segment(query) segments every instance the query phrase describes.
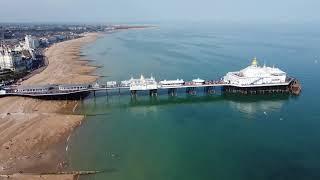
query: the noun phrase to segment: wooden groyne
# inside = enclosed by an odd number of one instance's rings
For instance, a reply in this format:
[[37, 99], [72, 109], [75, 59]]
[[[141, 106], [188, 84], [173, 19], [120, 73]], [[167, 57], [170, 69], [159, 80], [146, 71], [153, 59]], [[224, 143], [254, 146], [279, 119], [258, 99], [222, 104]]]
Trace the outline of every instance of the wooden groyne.
[[67, 174], [72, 175], [89, 175], [101, 173], [106, 172], [104, 171], [61, 171], [63, 172], [58, 172], [46, 173], [42, 173], [39, 175], [69, 175]]

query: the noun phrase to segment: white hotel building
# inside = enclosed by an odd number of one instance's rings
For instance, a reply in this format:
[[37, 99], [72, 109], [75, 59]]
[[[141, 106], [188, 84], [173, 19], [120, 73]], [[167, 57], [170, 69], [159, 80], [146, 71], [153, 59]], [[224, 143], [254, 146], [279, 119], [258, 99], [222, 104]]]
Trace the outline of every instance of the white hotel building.
[[25, 38], [25, 45], [26, 47], [24, 48], [28, 49], [32, 49], [33, 50], [39, 47], [39, 40], [37, 38], [30, 35], [26, 35]]
[[22, 62], [22, 53], [18, 51], [11, 51], [10, 49], [2, 47], [0, 47], [0, 70], [3, 69], [9, 69], [13, 71], [19, 70], [18, 69]]

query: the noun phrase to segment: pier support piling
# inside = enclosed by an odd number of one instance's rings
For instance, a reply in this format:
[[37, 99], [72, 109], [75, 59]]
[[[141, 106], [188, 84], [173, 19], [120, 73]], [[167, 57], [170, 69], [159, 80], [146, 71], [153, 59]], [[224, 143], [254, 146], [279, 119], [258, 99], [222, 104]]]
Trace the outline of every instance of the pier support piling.
[[204, 93], [208, 95], [216, 93], [215, 92], [214, 87], [205, 87], [204, 89]]
[[196, 88], [194, 87], [189, 87], [187, 88], [186, 89], [186, 93], [190, 95], [196, 95]]
[[177, 89], [175, 88], [171, 88], [173, 89], [168, 89], [168, 95], [171, 96], [177, 96]]
[[284, 86], [286, 85], [282, 86], [273, 86], [255, 87], [246, 87], [246, 88], [230, 86], [224, 86], [223, 88], [223, 92], [228, 93], [238, 93], [246, 95], [247, 94], [253, 95], [260, 94], [271, 94], [276, 93], [274, 94], [284, 93], [288, 93], [290, 92], [288, 86]]
[[155, 88], [154, 90], [150, 90], [149, 93], [150, 96], [157, 96], [157, 90]]
[[137, 95], [137, 91], [135, 90], [131, 90], [131, 97], [136, 97]]

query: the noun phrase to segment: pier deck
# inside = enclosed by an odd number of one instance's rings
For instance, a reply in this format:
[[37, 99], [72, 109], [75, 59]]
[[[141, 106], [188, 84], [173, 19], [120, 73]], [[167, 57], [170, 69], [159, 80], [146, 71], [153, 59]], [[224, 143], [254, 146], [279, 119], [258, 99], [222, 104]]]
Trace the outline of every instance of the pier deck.
[[[239, 92], [239, 90], [247, 91], [256, 89], [263, 90], [267, 90], [273, 87], [282, 91], [286, 90], [288, 93], [290, 89], [289, 86], [296, 80], [293, 78], [288, 78], [286, 82], [283, 83], [265, 84], [239, 85], [226, 83], [222, 81], [205, 81], [201, 84], [192, 82], [186, 82], [182, 84], [176, 85], [163, 85], [157, 82], [156, 86], [152, 86], [148, 87], [147, 84], [141, 86], [139, 90], [132, 90], [132, 86], [128, 85], [115, 85], [109, 86], [105, 84], [98, 84], [92, 85], [88, 84], [84, 85], [72, 85], [70, 84], [56, 85], [36, 86], [28, 87], [27, 90], [19, 87], [7, 87], [4, 92], [0, 93], [0, 97], [9, 96], [18, 96], [39, 98], [58, 99], [80, 99], [86, 96], [92, 92], [94, 93], [100, 91], [106, 91], [106, 92], [115, 90], [119, 91], [130, 91], [133, 96], [139, 91], [149, 91], [151, 95], [156, 95], [157, 90], [168, 90], [171, 94], [177, 89], [186, 89], [187, 93], [191, 92], [190, 95], [197, 88], [203, 88], [209, 91], [211, 87], [212, 88], [219, 87], [223, 89], [227, 89], [228, 92]], [[62, 90], [61, 91], [60, 86], [67, 87], [78, 87], [78, 89]], [[282, 87], [284, 88], [277, 88]]]

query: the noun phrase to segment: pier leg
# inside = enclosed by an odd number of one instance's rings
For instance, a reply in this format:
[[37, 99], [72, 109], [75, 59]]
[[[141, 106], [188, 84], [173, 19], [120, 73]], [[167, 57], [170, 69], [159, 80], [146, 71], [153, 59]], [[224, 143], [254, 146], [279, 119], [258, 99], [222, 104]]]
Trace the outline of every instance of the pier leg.
[[96, 96], [96, 92], [94, 91], [93, 90], [94, 96], [95, 97]]
[[156, 89], [154, 90], [150, 90], [149, 93], [150, 96], [157, 96], [157, 90]]
[[133, 90], [131, 92], [131, 97], [136, 97], [137, 93], [137, 91]]
[[171, 96], [176, 96], [177, 95], [176, 91], [178, 90], [174, 88], [172, 89], [168, 89], [168, 95]]
[[209, 95], [214, 93], [213, 87], [205, 87], [204, 90], [204, 94], [205, 92], [208, 96]]
[[186, 89], [186, 93], [190, 95], [196, 95], [196, 88], [195, 87], [191, 87]]
[[252, 88], [247, 88], [229, 87], [223, 87], [223, 91], [229, 93], [238, 93], [246, 95], [249, 94], [249, 95], [264, 94], [281, 93], [288, 93], [288, 91], [289, 91], [287, 87], [277, 86], [279, 87], [264, 87], [256, 88], [258, 87]]
[[120, 95], [120, 87], [118, 90], [118, 95]]

